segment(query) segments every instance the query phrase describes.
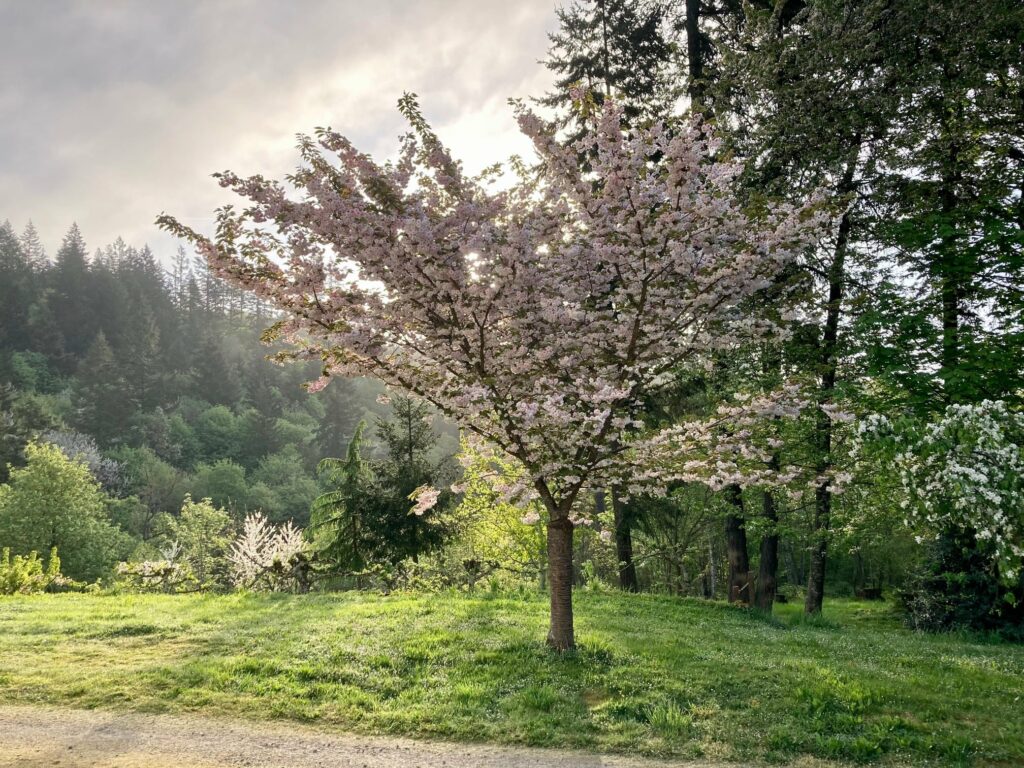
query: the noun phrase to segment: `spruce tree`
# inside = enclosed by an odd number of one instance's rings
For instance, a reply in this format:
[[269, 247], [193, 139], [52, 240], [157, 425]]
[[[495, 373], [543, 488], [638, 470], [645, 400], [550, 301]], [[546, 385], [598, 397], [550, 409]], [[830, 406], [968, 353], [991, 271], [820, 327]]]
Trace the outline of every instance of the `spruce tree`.
[[574, 0], [573, 4], [556, 10], [560, 30], [548, 35], [551, 44], [545, 66], [556, 74], [555, 89], [540, 99], [539, 103], [558, 109], [561, 123], [569, 129], [572, 139], [591, 129], [586, 111], [573, 107], [570, 89], [577, 86], [586, 89], [598, 108], [606, 98], [612, 98], [623, 107], [626, 121], [631, 124], [647, 122], [669, 115], [679, 94], [676, 76], [676, 36], [670, 21], [668, 3], [649, 0]]
[[127, 437], [128, 427], [135, 410], [135, 405], [128, 385], [121, 373], [120, 367], [104, 334], [99, 332], [79, 365], [72, 400], [75, 407], [74, 421], [75, 427], [95, 438], [102, 447], [108, 447], [124, 441]]

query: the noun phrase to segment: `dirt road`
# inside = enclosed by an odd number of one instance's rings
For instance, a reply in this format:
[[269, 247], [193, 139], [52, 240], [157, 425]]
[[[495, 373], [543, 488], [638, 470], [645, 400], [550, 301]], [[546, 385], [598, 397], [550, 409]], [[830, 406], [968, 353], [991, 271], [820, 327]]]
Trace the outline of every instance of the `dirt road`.
[[[24, 768], [230, 768], [241, 766], [264, 768], [643, 768], [666, 767], [668, 763], [547, 750], [412, 741], [404, 739], [330, 734], [322, 730], [291, 724], [268, 724], [218, 720], [197, 716], [145, 715], [35, 707], [0, 707], [0, 766]], [[708, 763], [689, 762], [685, 768], [712, 768]]]

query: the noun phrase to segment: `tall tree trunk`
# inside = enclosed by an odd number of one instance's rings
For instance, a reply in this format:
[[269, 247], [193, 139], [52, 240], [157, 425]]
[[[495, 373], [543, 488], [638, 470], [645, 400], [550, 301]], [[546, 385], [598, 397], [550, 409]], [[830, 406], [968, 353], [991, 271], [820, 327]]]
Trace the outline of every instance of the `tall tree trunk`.
[[[777, 575], [779, 563], [779, 537], [777, 528], [778, 516], [774, 498], [770, 491], [765, 491], [763, 500], [762, 515], [769, 527], [761, 540], [760, 551], [759, 568], [755, 596], [755, 607], [765, 613], [772, 613], [777, 587]], [[777, 457], [773, 457], [774, 462], [777, 466], [778, 461]]]
[[744, 508], [741, 488], [737, 485], [730, 485], [725, 492], [728, 501], [734, 509], [725, 519], [727, 552], [729, 565], [728, 598], [729, 602], [739, 602], [749, 606], [751, 600], [749, 578], [749, 561], [745, 528]]
[[714, 599], [717, 587], [717, 568], [715, 559], [714, 544], [713, 538], [709, 535], [707, 540], [708, 546], [708, 566], [704, 575], [704, 597], [707, 599]]
[[611, 493], [615, 530], [615, 539], [620, 589], [632, 592], [638, 592], [638, 580], [633, 555], [633, 548], [630, 522], [627, 516], [627, 511], [617, 488], [613, 487]]
[[700, 41], [700, 0], [686, 0], [686, 10], [685, 27], [687, 42], [688, 70], [688, 92], [691, 102], [691, 110], [695, 112], [699, 111], [703, 112], [704, 91], [703, 74], [703, 64]]
[[[823, 406], [832, 402], [837, 378], [839, 327], [845, 284], [845, 260], [852, 226], [851, 211], [848, 207], [840, 220], [833, 259], [828, 272], [829, 290], [825, 324], [819, 349], [821, 372], [819, 395], [819, 404]], [[806, 614], [816, 614], [822, 611], [827, 553], [827, 541], [830, 524], [832, 495], [828, 484], [822, 484], [816, 488], [810, 552], [810, 561], [805, 608]], [[828, 472], [832, 467], [832, 421], [824, 411], [819, 408], [815, 428], [818, 475]], [[861, 137], [856, 136], [837, 191], [842, 195], [853, 192], [853, 181], [860, 153]]]
[[553, 517], [547, 526], [547, 540], [550, 604], [550, 625], [547, 641], [548, 645], [559, 651], [569, 650], [575, 648], [573, 621], [572, 594], [573, 572], [573, 540], [574, 526], [567, 516]]
[[947, 405], [957, 402], [961, 383], [956, 376], [961, 362], [960, 316], [963, 291], [963, 278], [958, 251], [956, 230], [951, 219], [958, 206], [957, 188], [963, 178], [959, 168], [959, 147], [955, 141], [951, 141], [947, 159], [948, 164], [943, 174], [941, 192], [941, 211], [949, 233], [941, 238], [940, 271], [942, 345], [940, 378], [943, 383], [943, 400]]

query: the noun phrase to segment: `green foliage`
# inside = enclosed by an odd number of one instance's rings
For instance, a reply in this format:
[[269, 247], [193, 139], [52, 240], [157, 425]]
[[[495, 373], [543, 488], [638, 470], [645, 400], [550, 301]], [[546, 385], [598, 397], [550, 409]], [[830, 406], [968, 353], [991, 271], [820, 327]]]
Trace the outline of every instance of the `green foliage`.
[[29, 594], [42, 592], [52, 585], [57, 584], [61, 581], [61, 566], [56, 547], [51, 549], [49, 559], [45, 567], [37, 552], [33, 551], [24, 556], [16, 554], [12, 559], [9, 547], [4, 547], [0, 556], [0, 595]]
[[928, 557], [898, 595], [909, 627], [920, 630], [935, 632], [959, 630], [994, 631], [1024, 642], [1024, 573], [1020, 574], [1016, 585], [1007, 585], [996, 574], [992, 543], [979, 541], [972, 531], [950, 530], [928, 544]]
[[84, 465], [68, 459], [59, 449], [51, 445], [30, 443], [26, 449], [27, 465], [12, 472], [9, 485], [0, 486], [0, 539], [16, 553], [25, 554], [59, 548], [65, 573], [73, 579], [91, 581], [107, 573], [130, 546], [129, 538], [111, 523], [106, 514], [106, 496]]
[[465, 561], [485, 564], [490, 562], [525, 579], [537, 579], [542, 585], [546, 574], [547, 557], [545, 529], [547, 514], [542, 504], [536, 500], [520, 505], [504, 499], [503, 492], [521, 482], [524, 471], [519, 463], [495, 450], [464, 438], [459, 459], [463, 467], [463, 477], [460, 483], [461, 501], [454, 514], [458, 531], [458, 546]]
[[569, 93], [572, 87], [589, 88], [594, 103], [590, 108], [599, 107], [605, 98], [611, 97], [623, 106], [627, 122], [635, 124], [667, 117], [682, 91], [679, 85], [676, 40], [678, 33], [669, 14], [671, 3], [630, 0], [578, 0], [557, 9], [559, 30], [548, 35], [551, 45], [545, 66], [556, 75], [555, 90], [539, 100], [546, 106], [562, 108], [561, 123], [570, 128], [574, 138], [585, 132], [592, 119], [587, 109], [577, 110]]
[[191, 492], [194, 497], [211, 499], [216, 506], [229, 509], [236, 518], [241, 518], [242, 514], [249, 508], [250, 490], [243, 467], [229, 459], [221, 459], [211, 464], [206, 464], [199, 467], [191, 483]]
[[200, 588], [225, 587], [230, 583], [226, 556], [234, 531], [233, 521], [224, 509], [215, 507], [208, 497], [194, 502], [190, 496], [186, 495], [179, 515], [167, 517], [164, 537], [177, 548], [177, 561], [187, 566]]
[[318, 470], [327, 491], [316, 498], [311, 507], [310, 531], [317, 559], [330, 573], [356, 573], [365, 570], [372, 543], [365, 512], [372, 500], [373, 486], [373, 473], [368, 463], [363, 457], [363, 437], [365, 422], [358, 422], [344, 459], [325, 459], [321, 461]]

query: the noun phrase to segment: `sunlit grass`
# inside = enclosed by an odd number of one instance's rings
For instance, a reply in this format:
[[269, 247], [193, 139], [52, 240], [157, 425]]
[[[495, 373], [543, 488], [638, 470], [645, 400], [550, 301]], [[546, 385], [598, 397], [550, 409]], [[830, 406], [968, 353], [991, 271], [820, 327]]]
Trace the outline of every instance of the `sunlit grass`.
[[1024, 648], [968, 637], [915, 635], [902, 629], [883, 604], [828, 602], [826, 621], [801, 622], [798, 606], [783, 606], [770, 621], [723, 605], [642, 595], [582, 593], [577, 600], [579, 651], [560, 657], [543, 647], [547, 600], [534, 594], [469, 597], [461, 595], [163, 596], [38, 596], [0, 599], [0, 694], [7, 703], [39, 702], [148, 711], [203, 711], [214, 715], [291, 719], [356, 731], [694, 757], [781, 761], [804, 755], [860, 762], [947, 765], [1024, 763]]

